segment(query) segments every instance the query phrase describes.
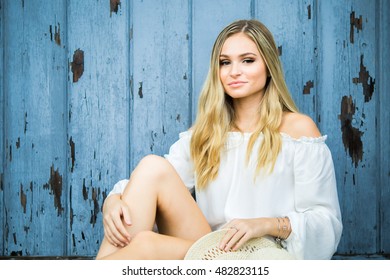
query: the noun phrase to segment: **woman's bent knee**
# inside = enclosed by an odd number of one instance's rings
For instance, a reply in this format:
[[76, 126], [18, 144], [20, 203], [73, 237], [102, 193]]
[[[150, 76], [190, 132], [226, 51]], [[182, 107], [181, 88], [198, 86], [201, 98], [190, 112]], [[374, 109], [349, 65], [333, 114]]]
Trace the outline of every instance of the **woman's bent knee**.
[[139, 162], [138, 166], [142, 166], [150, 168], [165, 168], [169, 167], [169, 162], [163, 157], [155, 155], [147, 155]]
[[137, 173], [147, 177], [148, 178], [162, 179], [164, 177], [168, 175], [172, 175], [175, 171], [176, 172], [169, 162], [164, 158], [160, 156], [154, 155], [147, 155], [140, 161], [133, 173]]

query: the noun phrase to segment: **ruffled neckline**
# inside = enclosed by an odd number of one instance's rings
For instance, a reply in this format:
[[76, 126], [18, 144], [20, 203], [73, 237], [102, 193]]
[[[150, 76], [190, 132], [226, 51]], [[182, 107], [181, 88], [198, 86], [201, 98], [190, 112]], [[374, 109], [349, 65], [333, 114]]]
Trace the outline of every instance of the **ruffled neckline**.
[[[282, 132], [280, 132], [280, 134], [284, 140], [294, 141], [295, 142], [314, 143], [321, 143], [326, 141], [327, 137], [327, 135], [325, 135], [317, 137], [312, 137], [302, 136], [298, 138], [295, 138], [286, 133]], [[239, 132], [235, 131], [233, 132], [229, 132], [229, 139], [235, 139], [244, 137], [244, 139], [250, 138], [250, 136], [254, 133], [250, 132]], [[262, 136], [262, 134], [259, 135]]]
[[[298, 138], [295, 138], [286, 133], [282, 132], [280, 132], [280, 134], [284, 140], [301, 143], [324, 143], [326, 140], [328, 136], [327, 135], [323, 135], [318, 137], [312, 137], [302, 136]], [[253, 133], [251, 132], [243, 132], [233, 131], [228, 133], [228, 139], [230, 140], [243, 139], [249, 139], [250, 137]], [[180, 137], [188, 136], [192, 136], [192, 131], [189, 130], [184, 132], [180, 133]], [[262, 134], [260, 134], [261, 138]]]

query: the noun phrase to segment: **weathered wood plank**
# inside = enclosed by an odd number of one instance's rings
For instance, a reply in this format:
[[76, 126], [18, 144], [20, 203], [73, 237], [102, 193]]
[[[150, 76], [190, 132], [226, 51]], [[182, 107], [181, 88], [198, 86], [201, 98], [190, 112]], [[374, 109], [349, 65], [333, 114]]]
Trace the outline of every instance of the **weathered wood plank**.
[[[3, 80], [4, 67], [3, 60], [3, 55], [0, 55], [0, 197], [1, 205], [3, 205], [4, 197], [4, 188], [3, 184], [4, 170], [4, 159], [5, 157], [4, 152], [4, 136], [5, 138], [4, 131], [4, 112], [5, 108], [4, 103]], [[4, 251], [4, 225], [5, 218], [4, 211], [4, 207], [0, 207], [0, 224], [1, 222], [0, 231], [0, 236], [1, 240], [0, 245], [0, 255], [2, 255]], [[4, 39], [3, 38], [4, 13], [4, 8], [2, 0], [0, 3], [0, 54], [3, 54]]]
[[66, 104], [66, 56], [64, 43], [66, 26], [65, 7], [63, 1], [40, 1], [3, 1], [4, 29], [4, 70], [4, 117], [5, 149], [3, 185], [4, 189], [4, 217], [4, 255], [63, 255], [65, 246], [67, 202], [66, 193], [66, 132], [65, 110]]
[[199, 95], [207, 75], [210, 63], [210, 56], [215, 39], [223, 28], [235, 20], [242, 19], [247, 19], [251, 18], [253, 5], [251, 0], [236, 1], [234, 0], [218, 0], [216, 1], [193, 1], [192, 14], [192, 78], [192, 89], [193, 93], [192, 98], [192, 118], [195, 119], [197, 111], [197, 107]]
[[389, 204], [390, 200], [390, 129], [390, 81], [389, 77], [390, 69], [390, 36], [389, 32], [390, 28], [390, 2], [385, 0], [380, 0], [376, 8], [376, 18], [379, 25], [379, 31], [377, 34], [378, 49], [376, 60], [378, 62], [377, 69], [379, 69], [377, 74], [378, 82], [377, 93], [378, 91], [377, 105], [379, 108], [379, 115], [377, 115], [377, 126], [379, 131], [378, 135], [379, 149], [379, 156], [380, 184], [377, 186], [380, 187], [379, 212], [379, 221], [380, 244], [379, 253], [390, 253], [390, 208]]
[[378, 199], [377, 184], [378, 166], [376, 144], [376, 110], [375, 105], [378, 93], [376, 85], [375, 36], [375, 1], [341, 1], [318, 2], [319, 7], [318, 30], [319, 42], [318, 46], [320, 58], [319, 63], [319, 100], [321, 126], [324, 133], [329, 135], [328, 143], [334, 157], [338, 186], [343, 218], [344, 230], [338, 253], [363, 254], [377, 253], [377, 207]]
[[128, 176], [129, 162], [128, 150], [129, 128], [129, 48], [128, 1], [117, 1], [111, 6], [109, 1], [84, 1], [70, 0], [67, 7], [68, 11], [68, 59], [70, 63], [69, 69], [68, 94], [69, 101], [67, 114], [68, 128], [69, 169], [69, 216], [68, 255], [79, 255], [90, 256], [96, 255], [103, 233], [101, 214], [101, 209], [104, 198], [115, 182]]
[[256, 17], [266, 25], [273, 34], [279, 50], [287, 84], [292, 95], [300, 111], [310, 116], [317, 121], [316, 108], [317, 83], [316, 70], [316, 15], [315, 4], [313, 0], [297, 1], [292, 0], [288, 1], [283, 0], [271, 1], [261, 0], [263, 1], [256, 1]]
[[132, 5], [132, 68], [131, 73], [133, 89], [131, 105], [131, 123], [130, 127], [131, 133], [130, 144], [131, 166], [135, 167], [141, 158], [148, 154], [154, 154], [163, 155], [178, 138], [178, 133], [187, 130], [190, 125], [189, 117], [190, 95], [188, 84], [191, 76], [189, 61], [190, 22], [188, 1], [163, 1], [158, 6], [154, 0], [143, 1], [133, 0]]

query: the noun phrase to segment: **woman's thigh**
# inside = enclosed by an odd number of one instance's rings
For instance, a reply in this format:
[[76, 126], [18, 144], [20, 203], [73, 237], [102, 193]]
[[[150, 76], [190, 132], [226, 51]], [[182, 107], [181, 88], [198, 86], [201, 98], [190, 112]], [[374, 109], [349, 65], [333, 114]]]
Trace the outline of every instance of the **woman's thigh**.
[[143, 231], [138, 233], [128, 245], [114, 252], [103, 257], [98, 257], [98, 259], [107, 260], [119, 260], [123, 259], [144, 260], [166, 260], [183, 259], [186, 253], [194, 241], [185, 240], [180, 238], [164, 235], [149, 231]]

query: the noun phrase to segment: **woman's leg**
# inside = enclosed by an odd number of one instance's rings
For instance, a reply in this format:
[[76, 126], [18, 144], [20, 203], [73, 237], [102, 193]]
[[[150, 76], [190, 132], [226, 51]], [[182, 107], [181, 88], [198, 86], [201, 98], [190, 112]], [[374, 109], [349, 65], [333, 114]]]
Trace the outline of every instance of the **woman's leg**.
[[125, 259], [129, 260], [133, 259], [134, 260], [162, 260], [183, 259], [186, 253], [194, 241], [191, 241], [179, 238], [161, 234], [150, 231], [142, 231], [137, 234], [128, 245], [107, 256], [99, 258], [103, 260], [107, 259], [112, 260], [121, 260]]
[[[97, 258], [119, 258], [129, 255], [136, 257], [138, 253], [140, 259], [145, 257], [145, 253], [140, 250], [141, 243], [139, 239], [144, 240], [150, 237], [154, 243], [162, 242], [161, 246], [157, 246], [153, 256], [149, 258], [156, 258], [165, 254], [168, 256], [169, 252], [164, 252], [166, 248], [172, 250], [172, 246], [176, 246], [177, 252], [174, 256], [181, 257], [188, 249], [190, 244], [211, 230], [205, 218], [194, 200], [173, 167], [166, 159], [156, 156], [146, 156], [139, 164], [133, 172], [126, 188], [121, 198], [129, 205], [132, 223], [128, 230], [133, 239], [125, 248], [117, 248], [104, 239], [98, 254]], [[157, 222], [159, 233], [165, 235], [151, 234], [143, 234], [137, 237], [138, 232], [151, 231], [155, 222]], [[172, 244], [169, 246], [163, 246], [166, 244]]]

